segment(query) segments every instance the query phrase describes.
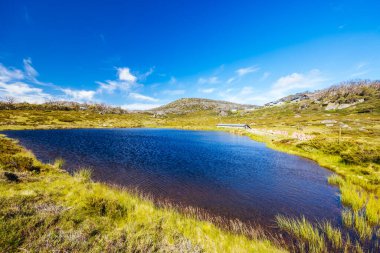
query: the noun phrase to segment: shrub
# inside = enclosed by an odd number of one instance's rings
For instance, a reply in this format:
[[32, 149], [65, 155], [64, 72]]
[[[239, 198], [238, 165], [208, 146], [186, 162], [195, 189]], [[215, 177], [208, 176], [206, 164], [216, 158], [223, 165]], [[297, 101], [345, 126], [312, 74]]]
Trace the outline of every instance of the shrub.
[[363, 145], [357, 144], [358, 145], [353, 145], [348, 149], [344, 150], [340, 152], [340, 156], [342, 157], [342, 161], [349, 164], [360, 164], [370, 162], [380, 164], [380, 149], [378, 148], [363, 147]]
[[12, 155], [17, 153], [20, 152], [21, 152], [21, 148], [14, 143], [14, 141], [7, 138], [1, 137], [0, 135], [0, 153], [3, 155], [8, 154]]
[[73, 117], [69, 116], [62, 116], [57, 119], [62, 122], [66, 122], [68, 123], [76, 121], [77, 120]]
[[356, 164], [361, 165], [367, 163], [373, 163], [380, 164], [380, 147], [376, 146], [372, 147], [365, 143], [350, 140], [346, 140], [339, 142], [335, 139], [327, 138], [316, 137], [316, 138], [297, 144], [296, 146], [301, 149], [308, 152], [320, 151], [326, 154], [338, 155], [342, 158], [342, 162], [349, 164]]
[[15, 171], [32, 171], [36, 169], [33, 166], [33, 160], [32, 158], [19, 155], [14, 155], [12, 156], [1, 156], [1, 161], [0, 161], [5, 168], [5, 169]]
[[90, 196], [92, 197], [88, 197], [85, 201], [85, 210], [90, 213], [95, 215], [102, 216], [106, 216], [112, 218], [120, 218], [126, 215], [127, 213], [127, 207], [121, 204], [116, 200], [115, 199], [107, 198], [96, 196]]

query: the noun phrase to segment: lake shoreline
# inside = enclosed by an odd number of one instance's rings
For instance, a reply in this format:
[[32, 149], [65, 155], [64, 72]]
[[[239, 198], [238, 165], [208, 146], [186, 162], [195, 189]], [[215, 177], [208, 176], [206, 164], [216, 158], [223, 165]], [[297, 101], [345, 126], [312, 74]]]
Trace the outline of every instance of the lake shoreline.
[[[336, 204], [337, 199], [335, 187], [327, 185], [327, 177], [330, 173], [324, 168], [318, 168], [315, 162], [269, 149], [262, 144], [252, 140], [245, 136], [235, 137], [227, 132], [218, 134], [214, 131], [193, 131], [163, 128], [115, 129], [88, 129], [54, 130], [28, 131], [17, 134], [18, 130], [9, 136], [18, 139], [36, 154], [44, 162], [52, 161], [56, 157], [61, 157], [68, 162], [67, 166], [71, 172], [81, 166], [91, 166], [94, 170], [94, 179], [100, 182], [119, 185], [134, 189], [136, 187], [146, 193], [150, 194], [158, 201], [168, 201], [182, 208], [192, 207], [202, 209], [211, 215], [224, 217], [228, 219], [238, 219], [247, 224], [253, 224], [271, 228], [275, 225], [274, 218], [279, 212], [294, 217], [299, 217], [303, 215], [312, 219], [324, 217], [335, 221]], [[173, 145], [180, 150], [186, 150], [196, 158], [202, 156], [201, 161], [193, 164], [182, 151], [175, 151], [159, 146], [161, 138], [165, 138], [165, 145]], [[159, 161], [151, 160], [150, 155], [146, 156], [149, 149], [156, 150], [161, 150], [160, 157], [166, 157], [165, 164], [161, 167]], [[134, 136], [146, 136], [141, 139], [145, 157], [140, 157], [135, 148], [129, 150], [129, 146], [138, 146], [139, 140], [135, 140]], [[311, 203], [322, 197], [326, 200], [325, 208], [321, 211]], [[289, 165], [284, 166], [275, 162], [278, 156], [283, 161], [288, 161]], [[97, 143], [97, 137], [103, 139], [103, 135], [108, 144]], [[152, 138], [152, 143], [145, 147], [146, 139]], [[222, 156], [216, 160], [207, 159], [215, 155]], [[173, 174], [171, 172], [177, 165], [180, 169]], [[238, 161], [233, 162], [228, 159], [231, 155]], [[289, 172], [292, 176], [287, 180], [283, 180]], [[202, 177], [194, 178], [195, 173], [201, 173]], [[240, 147], [245, 149], [236, 152], [232, 150]], [[197, 153], [198, 148], [202, 148], [204, 154]], [[104, 157], [97, 150], [101, 150], [108, 156]], [[207, 167], [207, 171], [195, 172], [202, 169]], [[272, 203], [266, 209], [264, 203]], [[130, 157], [129, 152], [134, 153], [134, 158]], [[268, 155], [271, 159], [260, 158]], [[204, 143], [200, 140], [204, 138], [208, 139]], [[214, 169], [210, 164], [218, 164]], [[86, 147], [95, 147], [86, 151]], [[113, 164], [110, 170], [107, 164]], [[132, 167], [140, 168], [136, 172]], [[178, 183], [180, 178], [186, 181]], [[323, 215], [330, 209], [329, 215]], [[263, 164], [259, 168], [255, 164]], [[185, 144], [191, 142], [191, 147]], [[150, 175], [154, 170], [155, 176]], [[199, 181], [205, 182], [200, 186]], [[115, 156], [115, 152], [122, 153]], [[306, 190], [302, 194], [300, 189]], [[294, 211], [299, 209], [305, 212]], [[82, 147], [77, 149], [73, 146]]]
[[[359, 178], [357, 172], [357, 167], [347, 164], [342, 164], [339, 156], [330, 155], [318, 152], [316, 153], [306, 152], [292, 144], [284, 143], [279, 142], [270, 138], [263, 138], [263, 136], [256, 135], [239, 130], [221, 129], [210, 127], [192, 127], [189, 129], [182, 127], [177, 127], [147, 126], [147, 128], [177, 129], [179, 130], [208, 131], [219, 131], [228, 132], [232, 134], [244, 135], [252, 139], [252, 140], [264, 143], [269, 148], [290, 154], [306, 158], [316, 162], [323, 167], [335, 172], [342, 176], [334, 176], [328, 180], [331, 185], [338, 186], [341, 191], [341, 200], [344, 206], [350, 208], [347, 210], [353, 210], [353, 216], [357, 210], [361, 209], [361, 205], [356, 204], [358, 200], [357, 194], [370, 201], [366, 205], [377, 206], [379, 205], [370, 202], [379, 202], [376, 198], [370, 196], [372, 190], [376, 195], [376, 188], [366, 188], [369, 186]], [[374, 220], [375, 224], [379, 221], [375, 221], [379, 216], [377, 209], [373, 209], [373, 214], [369, 213], [367, 215], [371, 215], [368, 219]], [[83, 129], [109, 129], [114, 127], [86, 127]], [[285, 227], [281, 227], [291, 235], [297, 233], [292, 230], [289, 230]], [[134, 127], [130, 129], [141, 129], [141, 127]], [[63, 129], [60, 128], [52, 127], [48, 129]], [[79, 129], [77, 128], [70, 128], [66, 127], [64, 129]], [[364, 246], [370, 248], [375, 246]], [[120, 129], [129, 129], [124, 127]], [[29, 128], [31, 130], [38, 128]], [[367, 209], [368, 212], [372, 209]], [[376, 237], [373, 238], [376, 242]], [[296, 227], [301, 225], [299, 223]], [[360, 217], [356, 219], [361, 219]], [[289, 222], [294, 222], [290, 220]]]

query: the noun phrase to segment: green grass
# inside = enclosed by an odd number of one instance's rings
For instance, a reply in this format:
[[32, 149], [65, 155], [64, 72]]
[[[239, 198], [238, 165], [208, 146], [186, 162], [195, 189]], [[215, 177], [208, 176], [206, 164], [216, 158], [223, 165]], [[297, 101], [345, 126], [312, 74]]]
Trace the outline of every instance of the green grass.
[[63, 169], [63, 167], [65, 163], [64, 159], [62, 158], [56, 158], [53, 164], [54, 167], [58, 169]]
[[74, 178], [81, 182], [87, 183], [91, 182], [91, 180], [92, 170], [89, 168], [82, 168], [74, 172]]
[[[12, 171], [8, 171], [8, 166], [5, 160], [0, 160], [0, 249], [4, 252], [26, 251], [31, 252], [49, 252], [53, 251], [62, 252], [283, 252], [280, 248], [276, 246], [262, 235], [258, 235], [254, 238], [222, 230], [210, 222], [200, 220], [193, 216], [182, 214], [168, 206], [157, 207], [150, 200], [121, 189], [112, 187], [91, 181], [91, 171], [87, 169], [81, 169], [72, 176], [58, 169], [58, 166], [41, 163], [14, 143], [8, 139], [0, 137], [1, 156], [9, 156], [32, 157], [33, 166], [39, 166], [38, 172], [25, 169], [21, 166], [12, 167]], [[5, 173], [13, 173], [19, 180], [10, 180]]]
[[367, 203], [365, 211], [366, 211], [367, 218], [370, 223], [376, 225], [380, 225], [380, 201], [378, 197], [374, 194], [371, 193]]
[[341, 249], [343, 245], [342, 233], [341, 233], [340, 229], [338, 229], [333, 227], [330, 222], [326, 221], [325, 221], [320, 225], [322, 232], [323, 230], [325, 234], [327, 239], [328, 240], [330, 241], [333, 248], [337, 250]]
[[358, 212], [355, 212], [354, 215], [354, 227], [361, 241], [362, 240], [364, 242], [370, 239], [373, 233], [373, 229], [372, 228], [368, 223], [366, 218], [365, 215]]
[[308, 252], [312, 252], [314, 253], [327, 251], [326, 242], [325, 244], [325, 239], [318, 229], [316, 228], [309, 222], [303, 217], [300, 219], [295, 219], [282, 216], [279, 215], [275, 217], [277, 223], [280, 228], [286, 231], [294, 237], [299, 239], [297, 247], [298, 246], [299, 250], [305, 250]]
[[342, 221], [344, 225], [345, 226], [349, 228], [351, 228], [353, 226], [354, 222], [354, 216], [352, 211], [348, 209], [344, 209], [342, 212]]
[[328, 177], [328, 183], [332, 185], [339, 186], [343, 185], [345, 181], [344, 180], [342, 177], [336, 174], [334, 174]]
[[[340, 199], [345, 207], [342, 213], [342, 220], [352, 235], [341, 231], [342, 241], [341, 251], [358, 251], [372, 249], [379, 249], [380, 201], [380, 101], [378, 88], [358, 88], [353, 86], [354, 90], [344, 89], [334, 92], [327, 93], [318, 101], [303, 101], [296, 103], [286, 103], [282, 106], [268, 107], [250, 111], [239, 111], [223, 117], [213, 110], [194, 110], [190, 113], [182, 114], [168, 114], [157, 117], [148, 113], [121, 113], [116, 110], [112, 113], [99, 114], [99, 108], [94, 107], [87, 110], [58, 109], [51, 105], [46, 108], [32, 108], [28, 105], [17, 105], [7, 110], [0, 110], [0, 129], [29, 129], [74, 128], [153, 127], [221, 131], [214, 126], [218, 123], [248, 123], [253, 129], [252, 133], [242, 130], [223, 130], [236, 134], [244, 135], [254, 140], [263, 142], [270, 148], [311, 159], [334, 172], [327, 182], [340, 188]], [[306, 249], [312, 240], [314, 250], [323, 248], [317, 238], [322, 238], [327, 249], [332, 252], [340, 245], [338, 232], [336, 228], [322, 222], [320, 226], [315, 226], [305, 220], [288, 220], [283, 217], [283, 228], [297, 237], [295, 241], [298, 248]], [[9, 144], [9, 140], [0, 142], [0, 149], [13, 153], [9, 156], [0, 154], [0, 162], [11, 162], [1, 169], [14, 174], [22, 181], [26, 174], [37, 174], [39, 166], [42, 176], [45, 167], [32, 158], [32, 166], [29, 159], [21, 158], [16, 154], [20, 148]], [[360, 98], [364, 99], [364, 102], [342, 110], [334, 110], [326, 111], [323, 103], [331, 99], [341, 103], [356, 101]], [[97, 185], [90, 181], [90, 172], [79, 172], [71, 180], [80, 185]], [[109, 206], [113, 210], [120, 210], [115, 205], [99, 198], [101, 206]], [[301, 140], [293, 137], [302, 135], [313, 136], [310, 140]], [[325, 120], [337, 121], [331, 126], [326, 126]], [[84, 203], [93, 203], [93, 199], [87, 199]], [[62, 233], [58, 233], [57, 238], [64, 237]], [[57, 163], [55, 168], [63, 167]], [[21, 184], [12, 182], [12, 186]], [[11, 173], [7, 176], [14, 179]], [[278, 132], [287, 134], [272, 134]], [[189, 240], [193, 246], [194, 241]], [[51, 177], [56, 177], [54, 172]]]
[[341, 192], [341, 200], [344, 205], [351, 207], [354, 211], [358, 211], [365, 207], [368, 197], [366, 192], [358, 187], [352, 184], [346, 183], [347, 184], [343, 184], [340, 188]]

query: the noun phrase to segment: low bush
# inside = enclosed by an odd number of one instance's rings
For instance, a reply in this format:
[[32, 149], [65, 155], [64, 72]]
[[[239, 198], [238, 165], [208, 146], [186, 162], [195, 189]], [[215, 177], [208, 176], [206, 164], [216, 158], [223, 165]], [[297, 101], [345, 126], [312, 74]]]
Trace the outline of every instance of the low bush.
[[361, 165], [365, 164], [370, 163], [380, 164], [380, 146], [370, 146], [366, 143], [358, 142], [359, 141], [345, 140], [340, 142], [336, 139], [318, 137], [298, 144], [296, 146], [301, 149], [305, 151], [310, 152], [319, 151], [326, 154], [339, 155], [344, 163]]
[[110, 217], [110, 218], [114, 219], [123, 217], [127, 214], [128, 208], [125, 206], [121, 204], [116, 200], [115, 199], [107, 198], [96, 196], [91, 196], [86, 199], [84, 209], [89, 213], [93, 215], [104, 216]]
[[11, 155], [15, 154], [19, 152], [21, 152], [21, 148], [19, 146], [15, 145], [14, 141], [4, 137], [0, 136], [0, 154], [3, 155]]
[[58, 118], [59, 121], [63, 122], [72, 123], [70, 122], [74, 122], [77, 120], [73, 117], [67, 116], [62, 116]]
[[32, 171], [37, 169], [33, 166], [33, 160], [32, 158], [16, 154], [16, 155], [9, 156], [11, 155], [4, 155], [0, 156], [0, 165], [2, 165], [3, 169], [13, 171]]

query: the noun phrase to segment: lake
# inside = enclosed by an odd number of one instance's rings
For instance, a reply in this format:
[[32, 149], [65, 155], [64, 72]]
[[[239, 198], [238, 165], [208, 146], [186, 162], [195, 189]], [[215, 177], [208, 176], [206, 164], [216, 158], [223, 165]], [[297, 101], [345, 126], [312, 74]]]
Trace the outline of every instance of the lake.
[[7, 136], [20, 140], [22, 145], [33, 151], [37, 158], [45, 162], [52, 162], [56, 158], [61, 157], [66, 161], [65, 168], [71, 172], [81, 167], [91, 167], [93, 171], [93, 179], [95, 180], [137, 189], [152, 196], [157, 200], [164, 199], [181, 206], [190, 206], [202, 209], [215, 215], [230, 218], [237, 218], [247, 223], [259, 224], [267, 227], [272, 226], [275, 214], [283, 214], [298, 217], [302, 215], [311, 219], [328, 219], [336, 223], [340, 213], [340, 206], [337, 188], [328, 185], [327, 177], [332, 173], [310, 160], [269, 149], [264, 144], [253, 141], [247, 137], [213, 131], [191, 131], [167, 129], [73, 129], [71, 130], [38, 130], [4, 131]]

